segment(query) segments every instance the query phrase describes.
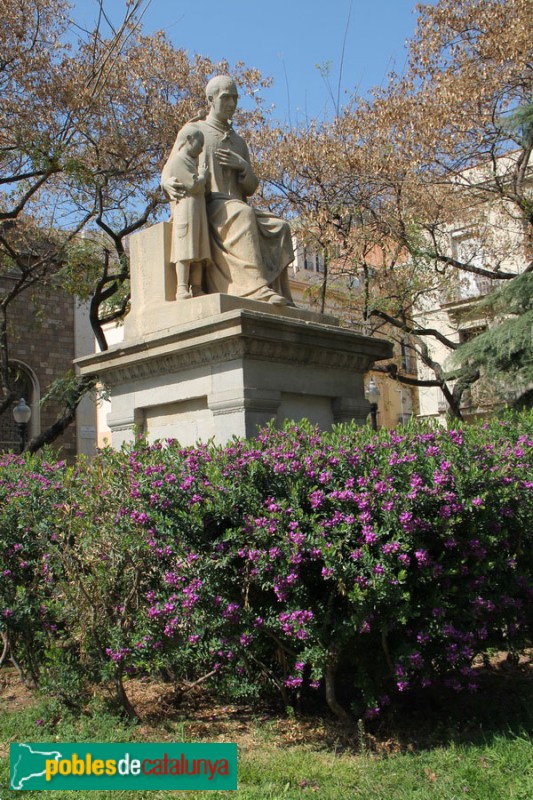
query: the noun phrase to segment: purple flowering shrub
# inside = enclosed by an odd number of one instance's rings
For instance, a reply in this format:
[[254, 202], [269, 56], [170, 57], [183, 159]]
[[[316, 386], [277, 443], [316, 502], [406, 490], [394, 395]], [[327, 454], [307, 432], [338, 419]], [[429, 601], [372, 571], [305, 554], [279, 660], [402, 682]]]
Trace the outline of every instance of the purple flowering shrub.
[[[206, 518], [211, 520], [211, 545], [208, 582], [221, 611], [221, 637], [232, 655], [233, 670], [253, 671], [287, 690], [315, 689], [322, 683], [332, 710], [343, 716], [336, 698], [336, 685], [349, 686], [351, 697], [373, 715], [397, 692], [442, 680], [455, 689], [475, 689], [474, 657], [494, 647], [511, 651], [526, 645], [529, 590], [532, 495], [531, 470], [531, 430], [521, 435], [507, 424], [495, 423], [485, 428], [468, 428], [458, 431], [405, 430], [372, 436], [366, 428], [339, 428], [331, 435], [304, 427], [264, 431], [255, 441], [235, 443], [218, 454], [216, 490], [202, 494]], [[224, 516], [229, 504], [234, 519]]]
[[46, 457], [22, 457], [12, 454], [2, 454], [0, 461], [0, 664], [9, 661], [15, 665], [24, 678], [37, 683], [42, 660], [55, 641], [62, 622], [62, 607], [57, 601], [51, 557], [51, 548], [54, 535], [53, 519], [62, 501], [65, 464]]
[[69, 473], [66, 485], [71, 501], [59, 525], [62, 533], [56, 541], [55, 556], [58, 589], [65, 604], [71, 643], [76, 642], [78, 668], [92, 684], [107, 680], [114, 685], [117, 698], [131, 717], [136, 715], [127, 694], [127, 678], [131, 675], [165, 675], [179, 683], [196, 681], [205, 661], [205, 672], [210, 673], [208, 655], [202, 656], [198, 642], [204, 626], [201, 609], [196, 607], [202, 584], [196, 568], [197, 557], [192, 546], [202, 526], [188, 492], [191, 461], [198, 457], [195, 450], [190, 455], [172, 448], [172, 457], [167, 466], [161, 459], [161, 445], [140, 445], [139, 449], [119, 452], [104, 450], [90, 464]]
[[13, 477], [4, 484], [0, 522], [9, 521], [9, 547], [1, 537], [2, 571], [17, 561], [15, 518], [30, 532], [37, 577], [47, 554], [51, 580], [31, 584], [19, 566], [8, 595], [0, 584], [0, 629], [13, 635], [24, 616], [14, 599], [32, 587], [57, 616], [55, 638], [39, 633], [40, 616], [31, 621], [42, 642], [35, 658], [45, 679], [65, 680], [57, 661], [91, 682], [112, 681], [121, 704], [133, 714], [127, 695], [127, 675], [165, 675], [183, 690], [207, 679], [219, 692], [262, 697], [275, 688], [289, 705], [295, 695], [324, 696], [333, 712], [348, 720], [347, 702], [357, 715], [374, 716], [399, 693], [441, 682], [456, 690], [475, 690], [474, 658], [495, 649], [516, 652], [530, 643], [531, 574], [533, 414], [447, 431], [421, 425], [375, 434], [367, 428], [341, 426], [326, 434], [304, 423], [263, 431], [253, 440], [235, 440], [225, 447], [207, 445], [183, 449], [176, 443], [137, 444], [118, 452], [103, 450], [96, 459], [69, 470], [59, 467], [60, 484], [38, 509], [30, 497], [35, 488], [35, 461], [25, 475], [19, 463], [21, 496], [12, 498]]

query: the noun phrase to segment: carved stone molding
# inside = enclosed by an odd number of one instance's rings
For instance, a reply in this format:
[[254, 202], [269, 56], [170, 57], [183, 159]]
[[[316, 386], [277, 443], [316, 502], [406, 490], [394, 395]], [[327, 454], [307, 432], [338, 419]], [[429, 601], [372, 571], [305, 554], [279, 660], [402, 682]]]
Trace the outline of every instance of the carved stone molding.
[[189, 326], [146, 341], [126, 342], [111, 350], [78, 360], [81, 374], [98, 374], [111, 386], [149, 378], [242, 359], [251, 359], [280, 364], [317, 367], [364, 372], [375, 360], [390, 357], [391, 348], [388, 343], [335, 327], [270, 316], [250, 311], [235, 311], [199, 323], [193, 329]]
[[111, 413], [107, 415], [107, 420], [109, 427], [112, 432], [125, 431], [129, 431], [136, 427], [140, 433], [142, 432], [144, 421], [144, 414], [141, 409], [131, 408], [129, 411], [121, 413]]
[[356, 398], [346, 397], [337, 397], [332, 400], [332, 409], [335, 422], [338, 423], [349, 422], [353, 420], [363, 422], [369, 414], [370, 406], [366, 400], [362, 399], [362, 402]]
[[267, 418], [275, 416], [280, 405], [281, 401], [281, 392], [262, 389], [244, 388], [239, 391], [231, 390], [220, 392], [215, 395], [208, 396], [208, 406], [214, 415], [226, 414], [238, 412], [255, 411], [264, 413]]

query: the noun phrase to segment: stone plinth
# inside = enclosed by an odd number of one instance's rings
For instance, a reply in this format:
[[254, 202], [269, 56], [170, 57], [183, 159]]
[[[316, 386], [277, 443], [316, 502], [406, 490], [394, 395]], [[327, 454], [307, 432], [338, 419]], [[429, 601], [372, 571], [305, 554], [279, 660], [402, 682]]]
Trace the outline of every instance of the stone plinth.
[[375, 361], [390, 357], [393, 351], [388, 343], [340, 328], [332, 318], [298, 309], [271, 306], [265, 303], [222, 295], [208, 295], [179, 303], [167, 301], [144, 322], [141, 314], [126, 319], [125, 342], [107, 351], [77, 360], [81, 375], [98, 374], [111, 391], [112, 411], [108, 418], [114, 448], [134, 438], [134, 429], [147, 434], [149, 439], [174, 438], [187, 445], [211, 439], [222, 445], [234, 436], [254, 436], [258, 428], [273, 419], [279, 426], [286, 419], [298, 420], [305, 418], [327, 430], [333, 423], [354, 420], [363, 424], [370, 408], [364, 397], [363, 376]]

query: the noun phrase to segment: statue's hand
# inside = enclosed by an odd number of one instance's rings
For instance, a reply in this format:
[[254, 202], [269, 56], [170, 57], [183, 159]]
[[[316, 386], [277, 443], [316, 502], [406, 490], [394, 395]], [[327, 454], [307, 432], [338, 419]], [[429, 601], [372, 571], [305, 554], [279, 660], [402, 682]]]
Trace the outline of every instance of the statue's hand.
[[244, 171], [248, 167], [246, 160], [237, 154], [228, 149], [221, 148], [216, 151], [216, 154], [218, 160], [222, 166], [240, 171]]
[[185, 188], [177, 179], [173, 178], [168, 178], [162, 185], [164, 190], [171, 199], [175, 201], [179, 201], [185, 197], [187, 192]]

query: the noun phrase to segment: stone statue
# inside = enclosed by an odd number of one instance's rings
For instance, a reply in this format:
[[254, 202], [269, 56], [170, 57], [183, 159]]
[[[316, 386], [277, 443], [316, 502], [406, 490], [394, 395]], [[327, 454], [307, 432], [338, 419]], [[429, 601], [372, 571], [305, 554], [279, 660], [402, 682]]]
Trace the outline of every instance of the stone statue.
[[[206, 188], [206, 208], [210, 237], [210, 263], [205, 272], [205, 285], [209, 293], [222, 293], [264, 301], [278, 305], [293, 305], [290, 290], [287, 268], [294, 258], [289, 224], [266, 211], [254, 209], [245, 200], [256, 191], [259, 182], [253, 170], [246, 142], [232, 128], [231, 121], [237, 106], [238, 94], [235, 82], [228, 76], [217, 76], [209, 81], [206, 88], [209, 111], [206, 118], [194, 120], [185, 127], [193, 126], [203, 134], [202, 168], [199, 174], [209, 176]], [[168, 197], [177, 202], [174, 225], [181, 212], [181, 204], [193, 190], [188, 188], [182, 179], [179, 154], [182, 146], [181, 131], [162, 173], [161, 184]], [[181, 255], [179, 238], [174, 233], [172, 258], [177, 265], [179, 283], [180, 264], [195, 257]], [[202, 196], [198, 187], [196, 202], [182, 207], [188, 224], [194, 226], [192, 217]], [[197, 275], [196, 266], [191, 266], [192, 295], [197, 291], [195, 280]], [[178, 225], [185, 225], [185, 219], [180, 215]]]
[[211, 256], [205, 197], [205, 188], [210, 173], [206, 165], [198, 169], [199, 157], [204, 145], [204, 137], [201, 131], [191, 124], [187, 124], [180, 131], [168, 162], [167, 167], [181, 187], [178, 191], [169, 188], [168, 193], [173, 202], [171, 263], [176, 264], [177, 280], [176, 300], [180, 300], [204, 294], [203, 287], [203, 262], [211, 262]]

